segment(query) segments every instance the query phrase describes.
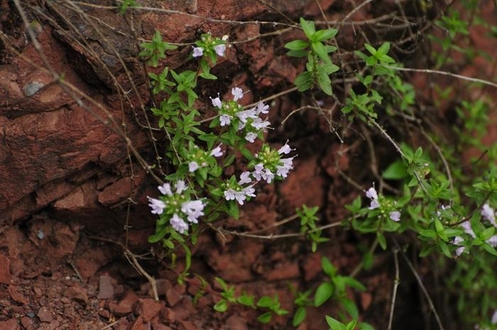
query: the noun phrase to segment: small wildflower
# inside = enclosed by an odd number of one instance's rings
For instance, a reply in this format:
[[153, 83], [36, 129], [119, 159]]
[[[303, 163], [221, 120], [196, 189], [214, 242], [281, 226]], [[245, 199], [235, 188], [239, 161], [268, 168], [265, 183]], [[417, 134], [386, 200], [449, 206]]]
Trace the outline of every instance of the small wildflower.
[[255, 109], [255, 111], [256, 115], [263, 114], [267, 114], [269, 111], [269, 106], [265, 104], [261, 101], [259, 101]]
[[269, 185], [273, 180], [274, 178], [274, 175], [270, 169], [266, 169], [263, 175], [263, 177]]
[[293, 169], [293, 159], [294, 157], [291, 158], [281, 159], [281, 163], [277, 166], [277, 175], [283, 178], [286, 178], [290, 170]]
[[224, 192], [224, 196], [226, 200], [235, 200], [241, 205], [243, 205], [245, 200], [249, 197], [255, 197], [255, 190], [252, 185], [244, 187], [242, 185], [253, 182], [250, 178], [250, 172], [246, 171], [240, 175], [240, 179], [237, 184], [228, 183], [228, 188]]
[[231, 116], [226, 114], [222, 114], [220, 117], [220, 125], [223, 126], [229, 125], [231, 122], [232, 117]]
[[213, 99], [211, 97], [211, 99], [213, 106], [217, 107], [217, 108], [221, 109], [222, 105], [222, 103], [219, 97], [219, 96]]
[[379, 208], [380, 205], [378, 199], [378, 195], [376, 190], [373, 186], [366, 191], [366, 197], [370, 198], [371, 199], [371, 203], [369, 209], [374, 209]]
[[290, 147], [287, 142], [285, 145], [281, 147], [278, 151], [279, 154], [286, 154], [290, 153], [292, 149]]
[[377, 192], [375, 188], [373, 187], [369, 188], [366, 192], [366, 197], [367, 197], [373, 200], [377, 200], [378, 198]]
[[400, 219], [401, 213], [398, 211], [393, 211], [389, 213], [389, 216], [391, 220], [396, 222], [400, 221]]
[[164, 183], [164, 184], [158, 187], [159, 191], [164, 195], [168, 196], [172, 196], [171, 185], [168, 183]]
[[257, 138], [257, 134], [254, 132], [248, 132], [245, 137], [245, 141], [246, 140], [251, 143], [254, 143], [256, 138]]
[[248, 183], [250, 183], [253, 181], [250, 178], [250, 172], [246, 171], [245, 171], [240, 175], [240, 179], [238, 183], [241, 185]]
[[258, 118], [255, 118], [251, 125], [253, 127], [258, 130], [263, 130], [270, 126], [270, 122], [266, 120], [262, 120], [260, 117], [256, 117]]
[[226, 44], [220, 44], [215, 46], [214, 45], [214, 50], [218, 56], [224, 57], [226, 49]]
[[241, 124], [243, 124], [240, 128], [239, 126], [239, 130], [243, 128], [249, 119], [253, 119], [258, 118], [254, 110], [252, 109], [247, 109], [249, 110], [244, 110], [239, 112], [236, 114], [237, 116], [240, 120]]
[[159, 215], [163, 213], [166, 206], [165, 202], [162, 201], [158, 199], [148, 197], [149, 203], [150, 201], [149, 205], [152, 209], [151, 213]]
[[210, 154], [210, 155], [215, 157], [218, 158], [216, 157], [221, 157], [223, 155], [223, 151], [222, 151], [220, 146], [218, 146], [212, 150]]
[[[147, 197], [149, 201], [149, 205], [152, 209], [150, 213], [154, 214], [161, 215], [161, 218], [170, 217], [169, 222], [173, 229], [182, 234], [188, 231], [189, 226], [187, 222], [194, 223], [198, 223], [198, 218], [203, 215], [204, 202], [200, 200], [191, 200], [189, 194], [185, 193], [188, 189], [186, 182], [182, 180], [178, 180], [175, 184], [175, 190], [173, 194], [171, 183], [165, 183], [158, 187], [163, 196], [159, 199]], [[188, 222], [183, 221], [186, 218]]]
[[199, 167], [198, 163], [194, 161], [190, 161], [192, 162], [189, 162], [189, 172], [192, 173], [196, 171]]
[[469, 221], [466, 221], [462, 223], [461, 226], [464, 230], [466, 234], [470, 235], [471, 237], [476, 238], [476, 236], [470, 225]]
[[193, 53], [192, 55], [194, 58], [203, 56], [203, 48], [201, 47], [193, 47]]
[[231, 188], [227, 189], [224, 193], [225, 199], [228, 200], [234, 200], [236, 199], [239, 204], [243, 205], [247, 197], [255, 197], [255, 193], [254, 195], [255, 190], [253, 187], [249, 186], [241, 189], [243, 190], [237, 191]]
[[461, 246], [461, 243], [465, 241], [464, 240], [462, 237], [458, 236], [454, 237], [452, 244], [453, 243], [455, 245], [460, 246], [456, 249], [455, 254], [456, 252], [456, 256], [459, 256], [464, 252], [465, 248], [464, 246]]
[[242, 98], [243, 98], [243, 91], [242, 89], [238, 87], [233, 87], [235, 88], [232, 88], [231, 92], [233, 96], [233, 100], [236, 101]]
[[179, 179], [176, 183], [176, 194], [181, 194], [185, 191], [187, 190], [187, 186], [185, 182], [186, 181], [180, 180]]
[[203, 215], [204, 203], [200, 200], [195, 200], [193, 201], [189, 201], [182, 203], [181, 210], [181, 211], [187, 215], [187, 220], [192, 223], [198, 223], [198, 218]]
[[493, 208], [488, 205], [490, 204], [487, 203], [485, 204], [484, 204], [481, 210], [481, 214], [483, 218], [489, 221], [492, 225], [497, 226], [495, 219], [495, 212]]
[[175, 213], [170, 220], [170, 223], [173, 228], [178, 232], [182, 234], [184, 234], [187, 230], [188, 232], [188, 224]]

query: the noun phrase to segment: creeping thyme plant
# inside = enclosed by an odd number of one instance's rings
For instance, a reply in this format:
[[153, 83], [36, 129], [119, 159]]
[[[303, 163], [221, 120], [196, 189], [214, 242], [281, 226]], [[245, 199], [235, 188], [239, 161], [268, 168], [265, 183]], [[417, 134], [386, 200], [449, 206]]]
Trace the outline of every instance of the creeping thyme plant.
[[[366, 186], [355, 183], [354, 178], [343, 175], [358, 188], [355, 199], [345, 207], [350, 214], [338, 223], [343, 229], [374, 238], [369, 251], [364, 254], [364, 260], [354, 274], [341, 274], [329, 259], [322, 258], [323, 282], [307, 292], [295, 292], [295, 309], [292, 325], [297, 326], [305, 320], [307, 310], [332, 301], [340, 312], [336, 315], [322, 315], [331, 329], [372, 329], [370, 325], [362, 321], [358, 308], [350, 293], [367, 289], [355, 278], [360, 271], [367, 271], [372, 267], [374, 256], [380, 250], [393, 252], [395, 256], [397, 281], [399, 276], [397, 255], [412, 249], [419, 257], [432, 256], [444, 273], [444, 280], [450, 291], [442, 298], [450, 300], [459, 295], [457, 309], [467, 314], [460, 321], [475, 324], [482, 329], [495, 327], [497, 280], [490, 265], [495, 266], [497, 241], [495, 213], [497, 206], [497, 174], [495, 150], [488, 151], [488, 161], [475, 160], [475, 179], [464, 173], [453, 154], [453, 146], [425, 130], [424, 121], [416, 105], [416, 91], [402, 73], [408, 71], [392, 52], [392, 44], [386, 41], [368, 42], [350, 54], [356, 67], [350, 71], [348, 79], [355, 85], [344, 84], [336, 93], [332, 77], [340, 68], [336, 60], [338, 28], [318, 29], [313, 22], [300, 19], [303, 40], [292, 40], [285, 45], [287, 55], [305, 63], [305, 70], [295, 78], [296, 91], [331, 97], [340, 108], [340, 116], [369, 143], [372, 159], [378, 152], [371, 136], [385, 140], [393, 155], [381, 169], [377, 167]], [[239, 218], [239, 207], [257, 197], [256, 186], [283, 180], [290, 174], [296, 154], [291, 142], [276, 146], [265, 142], [266, 131], [272, 127], [268, 119], [269, 105], [261, 101], [245, 107], [241, 102], [247, 91], [236, 86], [203, 99], [195, 92], [199, 79], [213, 80], [218, 79], [210, 70], [229, 49], [228, 38], [204, 34], [189, 48], [190, 60], [198, 63], [198, 69], [179, 72], [167, 67], [160, 73], [149, 73], [153, 91], [160, 101], [152, 111], [168, 139], [165, 155], [174, 169], [158, 187], [156, 196], [149, 197], [151, 212], [158, 217], [155, 233], [148, 239], [152, 243], [162, 243], [172, 255], [179, 244], [186, 251], [187, 265], [191, 262], [190, 242], [195, 244], [202, 226], [214, 228], [215, 220], [224, 217]], [[225, 312], [231, 303], [262, 310], [259, 321], [265, 323], [270, 322], [273, 315], [285, 315], [277, 296], [265, 296], [258, 300], [249, 293], [238, 294], [222, 279], [216, 278], [223, 292], [214, 309], [219, 312]], [[300, 220], [301, 234], [312, 243], [312, 252], [317, 251], [317, 245], [328, 241], [323, 227], [318, 226], [318, 208], [304, 206], [297, 211]], [[474, 103], [464, 100], [456, 110], [462, 121], [467, 119], [472, 131], [485, 131], [485, 122], [480, 119], [488, 110], [488, 105], [481, 101]], [[163, 41], [157, 31], [151, 42], [143, 44], [141, 54], [151, 67], [157, 67], [167, 51], [177, 48]], [[467, 27], [455, 13], [436, 22], [454, 34], [467, 34]], [[450, 50], [459, 50], [449, 38], [440, 42], [444, 51], [435, 62], [438, 70], [448, 63]], [[412, 144], [395, 122], [403, 121], [407, 131], [417, 130], [427, 141], [423, 146]], [[471, 131], [459, 127], [460, 143], [457, 148], [481, 146]], [[422, 281], [418, 281], [437, 325], [442, 329], [442, 322]], [[397, 285], [395, 282], [388, 328], [392, 327]], [[205, 119], [205, 113], [198, 110], [200, 100], [214, 116]], [[235, 164], [235, 172], [228, 174], [225, 169]], [[188, 267], [180, 277], [180, 281], [188, 275]], [[469, 301], [475, 301], [479, 304], [477, 309]], [[316, 107], [322, 112], [322, 100]], [[420, 278], [412, 266], [415, 277]]]
[[[158, 117], [158, 126], [163, 128], [170, 139], [170, 145], [165, 154], [177, 170], [166, 176], [166, 182], [158, 186], [159, 196], [148, 198], [152, 213], [159, 216], [155, 234], [149, 238], [151, 243], [160, 242], [171, 248], [177, 243], [185, 243], [184, 236], [189, 235], [194, 242], [200, 220], [207, 223], [224, 214], [237, 218], [239, 214], [238, 206], [256, 196], [254, 186], [263, 181], [269, 184], [285, 178], [293, 167], [294, 151], [288, 143], [276, 148], [264, 142], [265, 133], [270, 126], [268, 118], [269, 106], [261, 101], [252, 106], [244, 107], [239, 103], [246, 91], [233, 86], [227, 99], [222, 99], [219, 93], [212, 96], [208, 102], [211, 108], [216, 114], [207, 125], [201, 126], [201, 113], [194, 107], [199, 96], [194, 92], [198, 79], [217, 79], [210, 71], [211, 66], [215, 65], [218, 57], [224, 57], [227, 49], [227, 36], [220, 38], [205, 33], [191, 50], [191, 59], [199, 61], [199, 68], [196, 72], [188, 70], [178, 73], [167, 67], [159, 74], [149, 73], [154, 93], [163, 97], [159, 108], [153, 108], [152, 112]], [[158, 31], [151, 43], [144, 43], [141, 55], [147, 58], [150, 65], [154, 67], [158, 65], [158, 59], [165, 58], [164, 50], [176, 48], [163, 42]], [[222, 170], [234, 163], [238, 151], [245, 159], [246, 166], [244, 171], [228, 176]]]

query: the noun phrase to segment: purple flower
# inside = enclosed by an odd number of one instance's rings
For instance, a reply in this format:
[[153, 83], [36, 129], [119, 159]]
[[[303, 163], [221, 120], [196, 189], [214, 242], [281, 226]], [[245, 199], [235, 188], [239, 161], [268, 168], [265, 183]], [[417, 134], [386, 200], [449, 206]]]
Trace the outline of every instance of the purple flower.
[[287, 142], [286, 144], [279, 149], [278, 152], [281, 156], [281, 154], [286, 154], [290, 153], [292, 149], [290, 147]]
[[226, 49], [226, 45], [224, 44], [220, 44], [215, 46], [214, 45], [214, 50], [218, 56], [220, 56], [224, 57]]
[[391, 220], [396, 222], [400, 221], [400, 219], [401, 213], [398, 211], [393, 211], [389, 213], [389, 216]]
[[220, 125], [223, 126], [229, 125], [231, 122], [232, 117], [231, 116], [226, 114], [222, 114], [220, 117]]
[[367, 197], [373, 200], [377, 200], [378, 198], [377, 192], [375, 188], [373, 187], [369, 188], [366, 192], [366, 197]]
[[261, 130], [267, 128], [269, 125], [270, 127], [270, 122], [266, 120], [262, 120], [262, 119], [258, 117], [256, 118], [255, 118], [251, 125], [255, 128], [259, 130]]
[[496, 224], [495, 217], [495, 212], [493, 208], [488, 205], [490, 204], [487, 203], [485, 204], [484, 204], [481, 210], [481, 214], [483, 218], [489, 221], [492, 225], [497, 226]]
[[182, 234], [184, 234], [187, 230], [188, 232], [188, 224], [175, 213], [171, 219], [170, 218], [170, 223], [173, 228], [174, 229], [178, 232]]
[[[241, 123], [245, 124], [248, 120], [249, 119], [253, 119], [258, 118], [254, 110], [253, 109], [249, 109], [247, 110], [241, 111], [236, 114], [236, 116], [240, 119]], [[245, 126], [243, 125], [242, 124], [240, 128], [239, 126], [239, 130], [243, 128]]]
[[246, 140], [251, 143], [254, 143], [256, 138], [257, 138], [257, 134], [254, 132], [248, 132], [245, 137], [245, 141]]
[[164, 195], [168, 196], [172, 196], [171, 185], [168, 183], [164, 183], [164, 184], [158, 187], [159, 191]]
[[233, 87], [235, 88], [232, 88], [231, 92], [233, 96], [233, 100], [236, 101], [242, 98], [243, 98], [243, 91], [242, 89], [238, 87]]
[[203, 212], [204, 206], [203, 202], [200, 200], [196, 200], [192, 201], [188, 201], [183, 203], [182, 202], [181, 211], [187, 215], [187, 218], [189, 222], [194, 223], [198, 223], [198, 218], [204, 214]]
[[380, 206], [376, 189], [373, 186], [366, 191], [366, 197], [370, 198], [371, 199], [371, 203], [369, 209], [375, 209], [379, 207]]
[[267, 114], [269, 111], [269, 106], [265, 104], [261, 101], [259, 101], [255, 109], [255, 111], [257, 115], [262, 114]]
[[159, 215], [162, 214], [166, 206], [165, 202], [162, 201], [158, 199], [147, 197], [150, 203], [149, 204], [149, 205], [152, 209], [151, 213]]
[[290, 158], [282, 159], [281, 158], [280, 163], [277, 167], [277, 175], [283, 178], [286, 178], [290, 170], [293, 169], [293, 159], [294, 157]]
[[243, 205], [247, 197], [255, 197], [255, 193], [254, 195], [255, 189], [251, 186], [249, 186], [244, 188], [240, 191], [235, 190], [231, 188], [228, 189], [224, 191], [224, 195], [226, 200], [234, 200], [236, 199], [239, 204]]
[[258, 163], [260, 164], [256, 164], [254, 168], [254, 172], [252, 174], [254, 178], [258, 181], [260, 181], [262, 178], [264, 168], [262, 163]]
[[274, 178], [274, 174], [270, 171], [272, 170], [266, 169], [262, 176], [266, 181], [269, 185], [273, 180]]
[[211, 99], [213, 106], [214, 106], [220, 109], [222, 107], [222, 103], [219, 97], [219, 96], [213, 99], [211, 97]]
[[456, 252], [456, 256], [459, 256], [464, 252], [465, 248], [464, 246], [461, 246], [461, 243], [465, 240], [462, 237], [458, 236], [454, 237], [452, 244], [453, 243], [455, 245], [460, 246], [456, 249], [455, 254]]
[[198, 163], [194, 161], [190, 161], [188, 167], [189, 165], [189, 172], [192, 173], [196, 171], [199, 167]]
[[203, 48], [201, 47], [193, 47], [193, 53], [192, 55], [194, 58], [203, 56]]
[[462, 223], [461, 226], [464, 230], [466, 234], [470, 235], [471, 237], [476, 238], [476, 236], [470, 225], [469, 221], [466, 221]]
[[176, 194], [180, 194], [185, 191], [187, 190], [187, 186], [185, 182], [186, 181], [180, 180], [179, 179], [176, 183]]
[[251, 183], [252, 181], [252, 179], [250, 177], [250, 172], [246, 171], [244, 171], [240, 176], [239, 185], [242, 185], [247, 183]]
[[223, 151], [221, 149], [220, 145], [218, 146], [211, 151], [210, 155], [216, 157], [221, 157], [223, 155]]

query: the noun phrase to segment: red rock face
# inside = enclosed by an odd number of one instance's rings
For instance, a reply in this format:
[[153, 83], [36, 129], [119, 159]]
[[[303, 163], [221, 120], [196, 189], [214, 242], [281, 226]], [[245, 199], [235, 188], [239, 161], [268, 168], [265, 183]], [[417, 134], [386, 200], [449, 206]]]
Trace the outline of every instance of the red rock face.
[[[114, 10], [57, 3], [46, 3], [46, 17], [38, 20], [31, 30], [40, 46], [39, 52], [26, 34], [19, 16], [2, 17], [1, 26], [9, 29], [9, 47], [1, 52], [0, 87], [0, 223], [10, 223], [27, 217], [50, 206], [50, 210], [62, 217], [76, 217], [97, 223], [104, 213], [107, 217], [130, 197], [143, 202], [150, 181], [140, 166], [128, 164], [127, 137], [136, 150], [147, 150], [150, 146], [149, 132], [138, 124], [137, 118], [144, 120], [143, 110], [150, 99], [145, 82], [144, 65], [136, 58], [139, 48], [137, 38], [149, 39], [156, 29], [160, 30], [164, 39], [173, 42], [192, 41], [199, 31], [221, 35], [229, 32], [230, 26], [204, 17], [240, 20], [265, 12], [267, 8], [257, 3], [231, 0], [203, 1], [168, 1], [170, 12], [158, 11], [120, 15]], [[183, 53], [168, 58], [168, 66], [177, 67], [184, 63]], [[232, 49], [225, 68], [236, 68], [236, 51]], [[278, 65], [290, 65], [277, 61], [270, 68], [278, 73]], [[271, 51], [262, 66], [274, 57]], [[58, 74], [63, 74], [62, 83], [56, 80]], [[141, 171], [138, 176], [131, 173], [131, 169]], [[265, 84], [271, 84], [271, 78], [265, 78]], [[3, 9], [16, 10], [11, 7]]]

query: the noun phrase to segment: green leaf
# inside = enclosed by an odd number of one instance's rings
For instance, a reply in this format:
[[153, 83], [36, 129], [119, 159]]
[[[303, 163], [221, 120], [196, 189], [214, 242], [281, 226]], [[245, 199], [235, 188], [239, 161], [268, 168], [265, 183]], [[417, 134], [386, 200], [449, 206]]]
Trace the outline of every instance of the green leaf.
[[219, 283], [223, 291], [227, 291], [228, 289], [228, 287], [226, 283], [222, 278], [217, 277], [216, 276], [215, 281]]
[[449, 258], [452, 258], [452, 254], [449, 249], [447, 245], [444, 241], [440, 241], [438, 244], [438, 245], [445, 256]]
[[254, 305], [254, 296], [250, 296], [250, 295], [243, 294], [237, 298], [237, 302], [241, 304], [246, 306], [253, 307]]
[[360, 324], [359, 322], [359, 329], [362, 330], [375, 330], [374, 327], [369, 324], [365, 322], [361, 322]]
[[364, 285], [355, 279], [351, 277], [344, 277], [343, 279], [346, 285], [357, 290], [361, 291], [365, 291], [366, 289]]
[[297, 327], [299, 325], [305, 320], [306, 316], [306, 308], [302, 307], [299, 307], [295, 313], [292, 321], [292, 325], [293, 327]]
[[343, 297], [340, 301], [342, 305], [349, 315], [355, 320], [357, 320], [359, 316], [359, 312], [357, 307], [353, 301], [349, 299], [344, 298]]
[[378, 62], [378, 61], [375, 57], [371, 56], [367, 58], [366, 63], [367, 66], [375, 66]]
[[372, 267], [374, 259], [373, 258], [373, 254], [369, 252], [368, 252], [364, 254], [363, 267], [366, 270], [370, 269]]
[[312, 73], [307, 71], [304, 71], [296, 77], [294, 83], [297, 87], [299, 92], [303, 92], [310, 89], [311, 88], [313, 84]]
[[285, 46], [284, 47], [290, 50], [294, 50], [292, 51], [298, 50], [302, 50], [307, 48], [308, 46], [309, 48], [309, 43], [302, 40], [295, 40], [285, 44]]
[[327, 257], [323, 256], [321, 262], [322, 268], [324, 273], [327, 274], [330, 278], [335, 276], [336, 272], [336, 269]]
[[494, 247], [493, 247], [487, 243], [483, 243], [482, 245], [483, 249], [490, 253], [491, 254], [495, 256], [497, 256], [497, 249], [496, 251]]
[[266, 296], [262, 296], [257, 303], [257, 306], [260, 307], [268, 308], [272, 307], [275, 303], [275, 302], [272, 297]]
[[370, 45], [366, 43], [364, 45], [367, 50], [368, 50], [371, 55], [375, 56], [375, 55], [377, 51], [375, 48]]
[[324, 46], [321, 42], [313, 42], [311, 45], [312, 50], [315, 51], [315, 52], [322, 61], [326, 63], [330, 63], [331, 61], [331, 60]]
[[344, 324], [335, 319], [331, 317], [326, 315], [325, 318], [326, 322], [330, 328], [332, 330], [344, 330], [346, 329]]
[[338, 30], [336, 29], [328, 29], [324, 30], [320, 30], [315, 33], [313, 41], [317, 41], [319, 42], [334, 38], [338, 32]]
[[167, 228], [161, 228], [160, 230], [156, 230], [156, 232], [148, 238], [148, 242], [153, 244], [158, 242], [165, 236], [167, 232]]
[[332, 96], [332, 92], [331, 81], [326, 72], [319, 69], [317, 77], [318, 83], [318, 84], [321, 90], [328, 95]]
[[213, 308], [218, 312], [220, 312], [222, 313], [227, 311], [227, 304], [226, 300], [222, 299], [222, 300], [215, 304]]
[[315, 27], [314, 22], [310, 21], [306, 21], [305, 19], [301, 17], [300, 20], [300, 24], [307, 38], [311, 40], [311, 39], [315, 32]]
[[227, 213], [234, 218], [237, 219], [239, 218], [239, 210], [237, 202], [232, 200], [233, 201], [228, 201], [228, 206]]
[[385, 237], [382, 233], [378, 232], [377, 235], [378, 242], [382, 249], [385, 250], [386, 250], [387, 246], [386, 238]]
[[436, 237], [436, 232], [434, 230], [430, 229], [423, 229], [418, 231], [419, 235], [424, 237], [427, 238], [432, 239]]
[[266, 312], [258, 317], [257, 320], [262, 323], [269, 323], [271, 321], [272, 317], [272, 313], [270, 312]]
[[403, 160], [397, 160], [388, 166], [382, 174], [383, 179], [394, 180], [401, 180], [407, 177], [408, 176], [407, 167]]
[[361, 60], [366, 61], [368, 57], [369, 56], [365, 54], [360, 51], [356, 50], [358, 51], [356, 51], [353, 53], [361, 59]]
[[318, 307], [325, 303], [332, 295], [334, 291], [334, 287], [331, 283], [325, 282], [320, 285], [316, 291], [314, 299], [314, 303], [315, 307]]
[[495, 229], [495, 227], [489, 227], [482, 232], [479, 237], [480, 239], [485, 241], [487, 240], [494, 235]]
[[387, 55], [382, 55], [380, 59], [378, 59], [382, 62], [387, 63], [393, 63], [397, 62], [391, 57]]
[[390, 48], [390, 43], [388, 42], [384, 42], [378, 49], [374, 55], [376, 55], [374, 56], [380, 60], [381, 60], [382, 56], [387, 54]]
[[353, 320], [349, 322], [346, 326], [346, 330], [354, 330], [357, 324], [357, 321], [355, 320]]

